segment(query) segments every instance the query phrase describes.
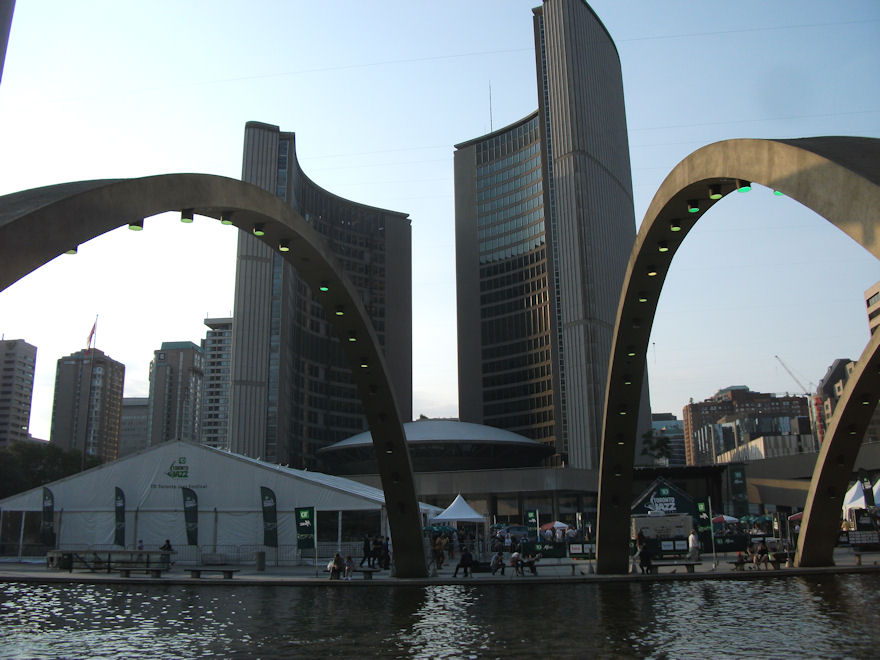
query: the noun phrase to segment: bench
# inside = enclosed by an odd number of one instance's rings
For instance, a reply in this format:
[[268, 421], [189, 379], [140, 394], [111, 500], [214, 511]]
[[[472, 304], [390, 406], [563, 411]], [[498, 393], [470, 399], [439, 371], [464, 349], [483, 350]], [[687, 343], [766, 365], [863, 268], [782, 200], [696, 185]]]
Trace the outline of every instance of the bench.
[[161, 578], [164, 569], [152, 567], [149, 568], [145, 567], [118, 567], [113, 570], [118, 571], [121, 577], [130, 578], [132, 573], [141, 573], [148, 574], [152, 577], [157, 578]]
[[235, 573], [239, 571], [239, 569], [224, 567], [213, 567], [199, 566], [201, 567], [188, 568], [188, 570], [192, 579], [200, 579], [203, 572], [204, 573], [221, 573], [224, 579], [232, 579]]
[[366, 567], [358, 567], [351, 570], [355, 573], [363, 573], [363, 580], [372, 580], [372, 576], [374, 572], [379, 572], [380, 569], [376, 568]]
[[657, 560], [651, 562], [650, 566], [646, 567], [647, 572], [651, 574], [658, 574], [658, 568], [663, 567], [675, 567], [684, 566], [687, 573], [695, 573], [695, 566], [702, 562], [697, 561], [675, 560]]

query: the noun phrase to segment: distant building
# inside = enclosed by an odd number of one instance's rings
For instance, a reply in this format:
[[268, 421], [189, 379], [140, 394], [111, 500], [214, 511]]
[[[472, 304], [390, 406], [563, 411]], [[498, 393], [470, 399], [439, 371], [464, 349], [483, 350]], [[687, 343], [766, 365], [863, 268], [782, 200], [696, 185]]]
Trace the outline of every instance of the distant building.
[[736, 463], [801, 454], [808, 454], [818, 451], [818, 444], [812, 433], [800, 434], [774, 435], [760, 436], [742, 445], [718, 455], [716, 459], [716, 463]]
[[25, 441], [29, 439], [29, 423], [33, 390], [36, 356], [37, 349], [23, 340], [0, 340], [0, 447], [4, 447], [15, 441]]
[[729, 440], [724, 440], [724, 432], [722, 428], [713, 428], [713, 424], [719, 426], [721, 419], [772, 418], [809, 417], [809, 407], [807, 398], [802, 396], [778, 395], [751, 391], [747, 386], [732, 386], [718, 391], [716, 394], [702, 402], [691, 402], [683, 408], [684, 437], [687, 465], [709, 465], [714, 463], [717, 453], [733, 447], [733, 437], [732, 429], [728, 430]]
[[127, 397], [123, 399], [118, 453], [119, 457], [138, 452], [144, 449], [148, 446], [147, 434], [149, 414], [149, 397]]
[[148, 442], [150, 446], [174, 440], [199, 442], [204, 358], [202, 349], [193, 342], [163, 342], [160, 349], [154, 352], [154, 358], [150, 366], [149, 414], [148, 424]]
[[[239, 232], [233, 325], [230, 442], [234, 452], [293, 467], [314, 469], [318, 462], [316, 451], [368, 428], [361, 401], [341, 346], [314, 294], [279, 251], [246, 232]], [[402, 420], [412, 419], [412, 296], [411, 223], [406, 214], [359, 204], [330, 193], [309, 180], [297, 162], [294, 133], [280, 131], [278, 126], [248, 121], [245, 132], [242, 180], [260, 187], [277, 196], [305, 218], [312, 228], [326, 239], [330, 250], [359, 294], [383, 351]]]
[[125, 369], [123, 364], [114, 360], [98, 349], [92, 348], [63, 357], [57, 361], [50, 441], [65, 449], [81, 451], [85, 448], [86, 455], [99, 457], [104, 462], [117, 459], [121, 417]]
[[2, 79], [2, 74], [11, 26], [15, 2], [14, 0], [8, 0], [5, 2], [0, 2], [0, 79]]
[[864, 292], [867, 310], [869, 329], [871, 336], [880, 325], [880, 280]]
[[[608, 367], [621, 287], [636, 234], [620, 56], [610, 35], [587, 3], [580, 0], [545, 0], [533, 13], [537, 74], [538, 110], [501, 129], [456, 145], [454, 157], [459, 395], [460, 420], [502, 428], [548, 445], [556, 451], [549, 463], [587, 469], [598, 468]], [[647, 376], [642, 385], [638, 447], [644, 433], [651, 433]], [[646, 459], [637, 449], [636, 462]]]
[[230, 396], [233, 318], [208, 318], [203, 321], [209, 329], [203, 344], [204, 356], [204, 370], [200, 443], [219, 449], [230, 450], [229, 432]]
[[670, 467], [682, 467], [686, 465], [686, 460], [684, 444], [684, 425], [682, 420], [678, 420], [673, 413], [652, 413], [652, 435], [655, 442], [660, 441], [665, 443], [668, 456], [664, 461], [655, 460], [655, 464], [666, 465]]
[[[825, 376], [819, 383], [819, 394], [822, 398], [822, 418], [823, 428], [827, 420], [831, 418], [843, 394], [847, 382], [858, 363], [847, 359], [837, 359], [828, 369]], [[862, 441], [868, 443], [880, 442], [880, 406], [876, 406]]]

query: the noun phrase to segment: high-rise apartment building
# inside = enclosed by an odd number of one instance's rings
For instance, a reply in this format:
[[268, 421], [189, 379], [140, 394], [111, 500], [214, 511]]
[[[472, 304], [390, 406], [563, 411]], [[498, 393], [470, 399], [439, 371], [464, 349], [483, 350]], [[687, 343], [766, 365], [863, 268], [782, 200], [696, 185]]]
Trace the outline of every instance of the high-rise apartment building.
[[201, 419], [201, 435], [200, 442], [215, 448], [226, 450], [230, 449], [228, 429], [229, 425], [232, 340], [232, 318], [207, 318], [204, 322], [209, 329], [203, 344], [204, 356], [204, 372]]
[[[620, 290], [635, 236], [635, 225], [627, 132], [619, 55], [607, 30], [584, 0], [546, 0], [533, 15], [537, 70], [538, 110], [511, 125], [455, 146], [456, 254], [460, 419], [506, 429], [555, 446], [555, 462], [582, 468], [598, 468], [607, 373]], [[640, 415], [640, 434], [651, 430], [647, 381], [645, 377]]]
[[84, 447], [86, 455], [99, 457], [103, 461], [117, 459], [123, 394], [125, 367], [99, 350], [92, 347], [61, 358], [57, 362], [50, 441], [65, 449], [82, 451]]
[[0, 448], [16, 441], [25, 441], [29, 439], [29, 425], [34, 379], [37, 348], [22, 340], [5, 340], [0, 340]]
[[191, 342], [163, 342], [160, 349], [154, 352], [154, 358], [150, 366], [150, 381], [148, 427], [148, 442], [150, 446], [169, 441], [199, 442], [204, 360], [202, 348]]
[[[360, 400], [338, 341], [314, 295], [279, 252], [244, 231], [239, 235], [233, 328], [230, 439], [232, 451], [299, 468], [312, 468], [317, 465], [316, 450], [368, 428]], [[404, 421], [412, 417], [411, 225], [407, 215], [351, 202], [321, 189], [304, 174], [297, 161], [294, 134], [266, 124], [251, 121], [246, 125], [242, 179], [277, 195], [303, 216], [324, 238], [361, 297], [384, 352], [398, 406]]]

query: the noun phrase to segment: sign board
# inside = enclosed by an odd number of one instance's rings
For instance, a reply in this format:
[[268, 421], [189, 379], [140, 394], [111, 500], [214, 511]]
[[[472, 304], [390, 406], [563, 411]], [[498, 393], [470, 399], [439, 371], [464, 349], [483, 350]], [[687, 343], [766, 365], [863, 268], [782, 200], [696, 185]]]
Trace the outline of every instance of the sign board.
[[314, 507], [295, 508], [297, 546], [299, 550], [315, 548], [316, 532], [316, 519]]
[[528, 532], [527, 534], [529, 538], [536, 538], [538, 535], [538, 529], [539, 523], [537, 510], [525, 510], [526, 521], [526, 525]]

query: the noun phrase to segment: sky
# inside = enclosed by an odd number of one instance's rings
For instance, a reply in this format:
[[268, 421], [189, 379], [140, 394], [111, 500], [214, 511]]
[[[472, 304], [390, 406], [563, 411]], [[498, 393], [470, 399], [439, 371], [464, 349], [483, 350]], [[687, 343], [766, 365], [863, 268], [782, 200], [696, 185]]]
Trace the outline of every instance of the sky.
[[[240, 178], [244, 123], [255, 119], [296, 133], [299, 162], [308, 176], [325, 190], [357, 202], [410, 213], [413, 245], [413, 416], [457, 416], [453, 145], [514, 122], [538, 108], [531, 13], [539, 0], [366, 1], [200, 0], [105, 1], [19, 0], [16, 5], [0, 90], [0, 195], [70, 181], [193, 172]], [[880, 4], [875, 1], [594, 0], [590, 3], [616, 43], [621, 60], [632, 166], [636, 227], [665, 176], [693, 151], [715, 141], [736, 138], [791, 138], [828, 135], [880, 136]], [[660, 299], [649, 348], [648, 368], [653, 411], [680, 414], [683, 406], [733, 384], [776, 393], [812, 391], [835, 358], [858, 358], [869, 338], [863, 291], [880, 279], [880, 262], [814, 212], [757, 185], [750, 193], [730, 195], [703, 217], [676, 254]], [[7, 339], [24, 339], [38, 348], [31, 426], [32, 436], [49, 439], [56, 360], [84, 347], [97, 317], [97, 347], [126, 366], [125, 396], [147, 396], [150, 359], [163, 341], [201, 341], [205, 318], [232, 314], [237, 229], [200, 216], [189, 226], [171, 213], [147, 219], [143, 233], [120, 228], [80, 246], [77, 256], [60, 256], [0, 293], [0, 332]]]

